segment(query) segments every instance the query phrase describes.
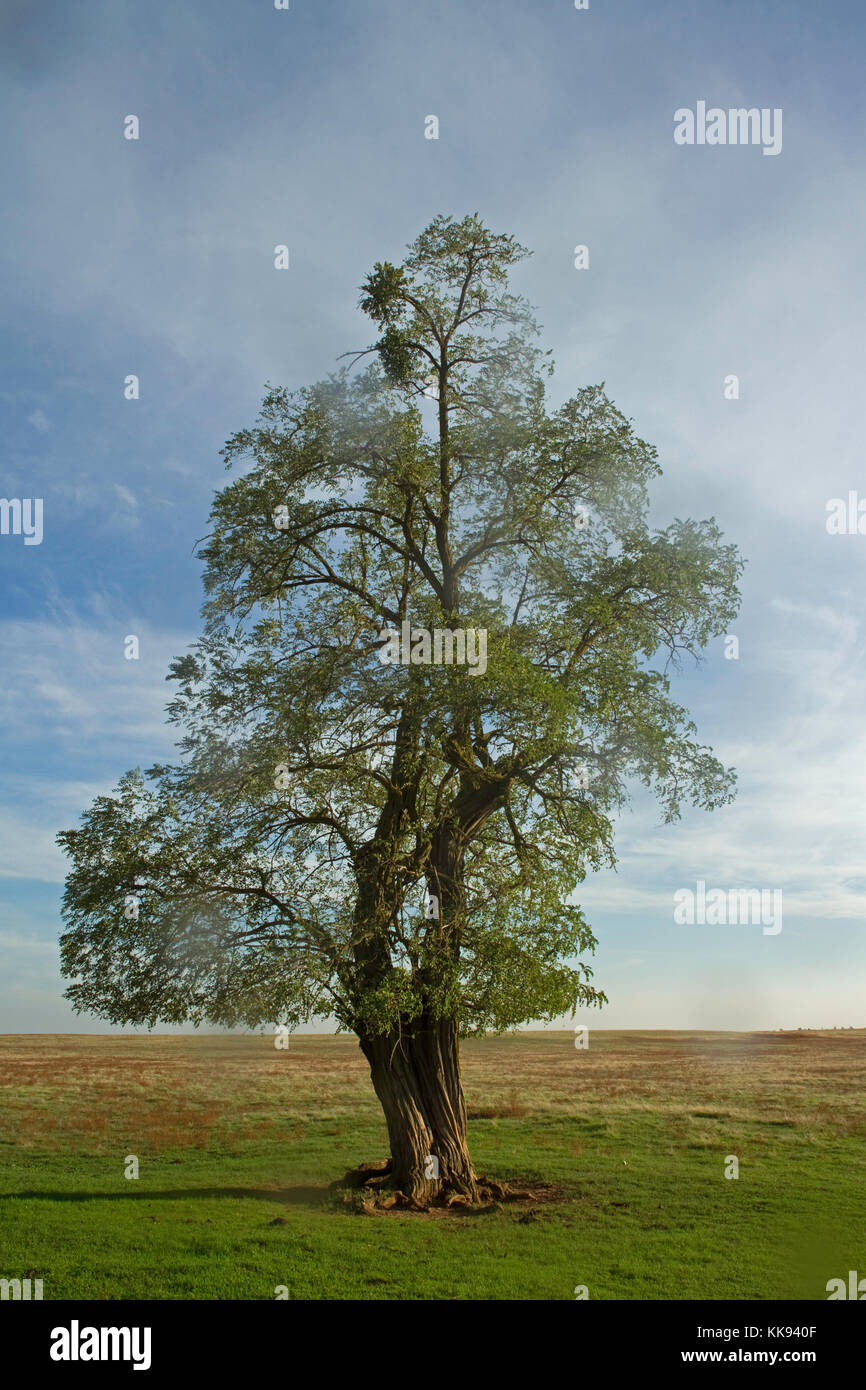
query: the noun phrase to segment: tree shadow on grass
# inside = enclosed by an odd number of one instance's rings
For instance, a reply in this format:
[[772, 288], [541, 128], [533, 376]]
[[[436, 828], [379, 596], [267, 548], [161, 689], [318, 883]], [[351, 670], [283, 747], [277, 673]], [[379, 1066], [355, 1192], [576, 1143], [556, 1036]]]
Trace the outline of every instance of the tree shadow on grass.
[[7, 1200], [38, 1200], [58, 1202], [139, 1201], [174, 1201], [194, 1199], [251, 1199], [291, 1206], [326, 1206], [333, 1196], [327, 1186], [300, 1186], [266, 1189], [251, 1187], [194, 1187], [170, 1190], [129, 1189], [118, 1191], [83, 1191], [21, 1190], [9, 1193], [0, 1193], [0, 1202]]

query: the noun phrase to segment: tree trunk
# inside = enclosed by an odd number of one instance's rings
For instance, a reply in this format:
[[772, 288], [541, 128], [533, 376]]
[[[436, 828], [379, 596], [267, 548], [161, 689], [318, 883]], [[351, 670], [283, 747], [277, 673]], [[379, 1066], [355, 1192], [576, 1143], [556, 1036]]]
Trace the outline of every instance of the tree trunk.
[[378, 1037], [360, 1039], [360, 1045], [370, 1065], [373, 1084], [384, 1111], [389, 1133], [391, 1156], [391, 1183], [416, 1205], [425, 1206], [454, 1194], [477, 1202], [478, 1187], [466, 1143], [466, 1109], [459, 1073], [456, 1023], [452, 1020], [422, 1019]]

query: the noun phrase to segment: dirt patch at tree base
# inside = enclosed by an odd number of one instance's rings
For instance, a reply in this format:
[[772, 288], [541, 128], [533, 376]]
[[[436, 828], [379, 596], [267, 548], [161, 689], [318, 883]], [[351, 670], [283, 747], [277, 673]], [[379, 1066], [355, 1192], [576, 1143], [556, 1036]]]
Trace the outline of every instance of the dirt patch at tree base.
[[565, 1190], [553, 1184], [533, 1182], [504, 1183], [481, 1175], [477, 1178], [477, 1199], [473, 1200], [467, 1194], [445, 1188], [427, 1204], [410, 1197], [392, 1184], [390, 1161], [364, 1165], [347, 1172], [343, 1178], [329, 1185], [332, 1195], [359, 1213], [365, 1215], [412, 1214], [430, 1217], [477, 1215], [513, 1208], [524, 1211], [519, 1220], [526, 1222], [536, 1219], [539, 1207], [565, 1199]]

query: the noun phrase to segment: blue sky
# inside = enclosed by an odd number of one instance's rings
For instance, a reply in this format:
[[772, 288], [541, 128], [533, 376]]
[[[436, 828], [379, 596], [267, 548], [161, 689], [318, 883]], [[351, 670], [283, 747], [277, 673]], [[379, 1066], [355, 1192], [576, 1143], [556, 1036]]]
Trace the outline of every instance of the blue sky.
[[[339, 354], [370, 342], [357, 288], [376, 259], [396, 259], [435, 214], [474, 212], [534, 250], [514, 279], [534, 305], [557, 364], [553, 400], [597, 380], [658, 450], [666, 474], [654, 490], [654, 518], [714, 514], [748, 559], [736, 662], [716, 642], [702, 667], [676, 679], [706, 741], [740, 772], [735, 805], [667, 827], [643, 797], [619, 826], [619, 870], [587, 882], [581, 899], [600, 941], [595, 978], [612, 1003], [581, 1020], [606, 1027], [757, 1028], [866, 1024], [866, 731], [863, 720], [866, 536], [828, 536], [826, 501], [866, 487], [863, 451], [864, 18], [861, 6], [768, 0], [709, 5], [690, 0], [509, 3], [489, 0], [294, 0], [286, 13], [266, 3], [13, 3], [0, 19], [4, 212], [0, 272], [5, 311], [0, 332], [3, 497], [44, 498], [43, 544], [0, 535], [3, 765], [0, 811], [0, 1032], [101, 1031], [106, 1024], [74, 1015], [63, 1000], [56, 954], [64, 863], [53, 837], [128, 768], [173, 756], [172, 734], [164, 722], [167, 662], [197, 636], [201, 589], [193, 543], [205, 533], [211, 494], [227, 479], [218, 453], [228, 435], [254, 420], [266, 380], [295, 387], [332, 371]], [[751, 146], [676, 146], [673, 111], [696, 104], [783, 109], [783, 150], [777, 158]], [[673, 892], [701, 879], [710, 887], [783, 889], [784, 930], [674, 925]], [[290, 245], [291, 270], [273, 270], [275, 244]], [[123, 637], [140, 636], [140, 661], [123, 660]], [[141, 399], [123, 400], [126, 374], [140, 376]], [[141, 139], [121, 138], [128, 113], [139, 115]], [[590, 247], [590, 269], [574, 270], [575, 244]], [[724, 377], [739, 376], [740, 399], [724, 400]], [[439, 116], [439, 140], [424, 139], [426, 115]]]

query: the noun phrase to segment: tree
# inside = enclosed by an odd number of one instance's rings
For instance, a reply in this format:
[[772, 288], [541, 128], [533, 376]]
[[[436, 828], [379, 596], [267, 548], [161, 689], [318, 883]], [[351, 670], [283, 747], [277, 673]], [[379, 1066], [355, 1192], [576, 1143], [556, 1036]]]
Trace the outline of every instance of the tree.
[[[655, 454], [596, 385], [549, 409], [544, 379], [552, 370], [527, 303], [508, 290], [508, 270], [528, 252], [475, 217], [434, 219], [399, 266], [380, 262], [364, 283], [361, 306], [377, 326], [376, 343], [324, 382], [294, 393], [269, 386], [257, 424], [227, 441], [226, 466], [245, 460], [249, 470], [217, 494], [205, 542], [204, 635], [169, 671], [177, 688], [167, 712], [182, 731], [180, 765], [131, 771], [59, 839], [72, 859], [64, 900], [62, 963], [72, 1004], [118, 1023], [296, 1024], [326, 1013], [357, 1034], [387, 1121], [391, 1158], [386, 1180], [413, 1203], [478, 1200], [481, 1190], [468, 1152], [457, 1038], [604, 1003], [583, 957], [597, 944], [573, 896], [587, 872], [614, 863], [613, 822], [635, 778], [656, 790], [669, 821], [685, 801], [710, 809], [731, 800], [734, 778], [696, 738], [696, 728], [670, 694], [667, 666], [724, 632], [737, 608], [740, 560], [712, 520], [647, 529], [648, 483], [660, 472]], [[393, 631], [409, 636], [409, 661], [387, 662]], [[486, 634], [486, 665], [459, 647]], [[448, 634], [436, 663], [429, 633]]]

